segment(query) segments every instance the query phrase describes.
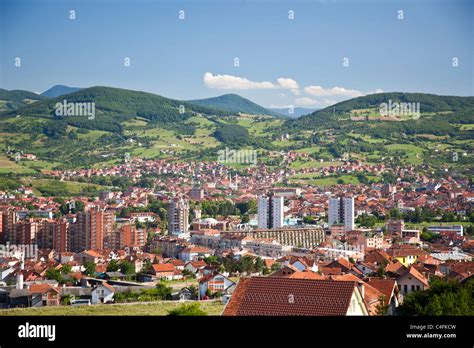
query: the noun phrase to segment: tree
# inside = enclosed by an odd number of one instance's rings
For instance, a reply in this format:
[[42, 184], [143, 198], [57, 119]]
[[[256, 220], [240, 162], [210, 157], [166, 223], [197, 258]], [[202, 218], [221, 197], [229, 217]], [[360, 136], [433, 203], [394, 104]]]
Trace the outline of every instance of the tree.
[[387, 303], [385, 295], [381, 295], [378, 300], [379, 300], [378, 304], [376, 306], [376, 314], [380, 316], [388, 315], [389, 304]]
[[413, 292], [406, 296], [403, 303], [399, 308], [400, 315], [421, 315], [434, 316], [439, 315], [452, 316], [470, 316], [474, 315], [474, 280], [470, 280], [462, 284], [455, 280], [447, 280], [435, 279], [430, 283], [430, 287], [426, 290]]
[[272, 264], [271, 267], [271, 271], [274, 272], [279, 271], [281, 268], [281, 264], [277, 262], [276, 262]]
[[68, 264], [63, 264], [60, 270], [61, 274], [67, 274], [71, 273], [72, 269], [72, 266]]
[[172, 298], [172, 288], [167, 286], [166, 285], [166, 284], [159, 282], [156, 286], [157, 293], [160, 299], [165, 300], [171, 300]]
[[75, 298], [76, 297], [72, 294], [66, 294], [62, 296], [61, 297], [61, 304], [64, 305], [70, 305]]
[[106, 272], [115, 272], [119, 270], [120, 266], [117, 260], [111, 260], [107, 266]]
[[257, 257], [257, 259], [255, 261], [255, 271], [261, 273], [262, 273], [265, 265], [264, 264], [263, 260], [259, 257]]
[[129, 261], [123, 260], [120, 264], [120, 271], [125, 274], [129, 275], [130, 274], [135, 274], [135, 265]]
[[252, 271], [254, 268], [253, 260], [251, 256], [246, 255], [242, 257], [239, 262], [240, 266], [239, 269], [240, 267], [241, 272], [248, 273], [252, 272]]
[[47, 279], [56, 280], [59, 284], [62, 280], [62, 276], [61, 273], [58, 269], [52, 268], [50, 268], [46, 271], [45, 276]]
[[96, 264], [92, 261], [86, 261], [83, 265], [85, 269], [84, 274], [88, 275], [89, 276], [93, 276], [95, 273], [96, 268]]
[[172, 310], [168, 311], [168, 315], [171, 316], [206, 316], [207, 314], [206, 312], [202, 310], [199, 303], [191, 303], [187, 304], [183, 304], [180, 306]]

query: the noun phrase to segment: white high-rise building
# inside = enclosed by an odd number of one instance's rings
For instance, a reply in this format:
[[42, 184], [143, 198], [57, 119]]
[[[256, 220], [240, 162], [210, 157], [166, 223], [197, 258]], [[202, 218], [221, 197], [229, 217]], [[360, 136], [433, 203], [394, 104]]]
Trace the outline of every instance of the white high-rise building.
[[284, 213], [284, 198], [273, 195], [275, 194], [271, 194], [267, 197], [263, 196], [258, 197], [258, 228], [266, 229], [279, 228], [283, 227]]
[[329, 197], [329, 206], [328, 219], [329, 227], [335, 224], [342, 224], [345, 226], [345, 230], [348, 231], [354, 230], [354, 197]]
[[182, 198], [175, 197], [170, 200], [168, 207], [168, 231], [169, 235], [178, 235], [187, 233], [189, 229], [189, 202]]

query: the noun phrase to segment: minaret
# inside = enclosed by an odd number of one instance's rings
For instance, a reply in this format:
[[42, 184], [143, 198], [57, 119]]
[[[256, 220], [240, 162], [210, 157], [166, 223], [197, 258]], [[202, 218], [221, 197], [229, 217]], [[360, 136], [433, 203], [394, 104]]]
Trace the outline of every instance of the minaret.
[[20, 259], [20, 269], [18, 273], [17, 274], [16, 285], [16, 289], [23, 289], [23, 275], [22, 271], [24, 270], [24, 259], [23, 254], [21, 254]]

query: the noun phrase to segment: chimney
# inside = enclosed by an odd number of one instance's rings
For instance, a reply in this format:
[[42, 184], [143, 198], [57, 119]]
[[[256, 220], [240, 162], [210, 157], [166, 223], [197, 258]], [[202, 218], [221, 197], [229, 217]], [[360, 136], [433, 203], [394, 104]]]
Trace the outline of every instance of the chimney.
[[359, 282], [358, 285], [358, 287], [362, 297], [363, 300], [365, 296], [365, 291], [364, 284], [363, 282]]

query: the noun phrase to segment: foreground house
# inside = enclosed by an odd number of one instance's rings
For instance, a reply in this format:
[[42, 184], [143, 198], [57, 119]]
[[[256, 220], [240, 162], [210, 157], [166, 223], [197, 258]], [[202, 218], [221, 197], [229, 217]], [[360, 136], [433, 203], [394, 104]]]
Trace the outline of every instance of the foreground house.
[[48, 284], [32, 284], [29, 288], [19, 289], [14, 289], [9, 293], [10, 306], [11, 308], [20, 307], [37, 307], [56, 306], [60, 305], [60, 298], [61, 298], [59, 289]]
[[103, 284], [99, 284], [93, 287], [91, 292], [92, 298], [92, 304], [104, 303], [108, 303], [113, 302], [113, 299], [115, 291], [114, 287], [109, 284], [105, 282], [101, 283]]
[[203, 276], [199, 281], [199, 298], [204, 299], [209, 293], [212, 294], [221, 293], [225, 295], [232, 293], [235, 288], [236, 283], [229, 278], [217, 272]]
[[415, 268], [412, 266], [402, 274], [397, 280], [397, 282], [401, 290], [404, 295], [414, 291], [426, 290], [429, 286], [428, 279]]
[[281, 277], [255, 277], [251, 278], [241, 278], [229, 301], [224, 310], [223, 315], [228, 316], [335, 316], [358, 315], [367, 316], [368, 312], [363, 297], [363, 287], [352, 281], [341, 281], [285, 278]]

